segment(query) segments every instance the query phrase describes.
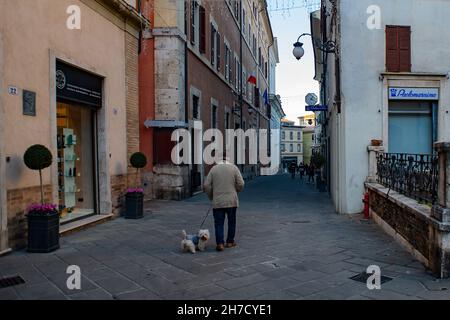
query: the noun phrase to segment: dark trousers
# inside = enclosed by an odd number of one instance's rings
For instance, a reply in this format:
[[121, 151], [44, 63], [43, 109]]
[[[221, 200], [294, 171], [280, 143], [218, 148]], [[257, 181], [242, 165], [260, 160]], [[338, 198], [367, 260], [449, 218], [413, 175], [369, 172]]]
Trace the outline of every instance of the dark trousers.
[[231, 243], [235, 241], [236, 223], [236, 214], [237, 208], [222, 208], [218, 209], [213, 209], [215, 227], [216, 245], [225, 244], [224, 239], [224, 228], [225, 216], [227, 216], [228, 222], [228, 228], [227, 243]]

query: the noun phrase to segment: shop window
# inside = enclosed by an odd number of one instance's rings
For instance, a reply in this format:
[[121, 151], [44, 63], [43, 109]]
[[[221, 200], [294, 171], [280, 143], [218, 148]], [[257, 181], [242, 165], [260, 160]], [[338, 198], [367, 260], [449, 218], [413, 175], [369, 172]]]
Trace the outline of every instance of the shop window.
[[391, 101], [389, 105], [389, 153], [396, 153], [421, 154], [431, 154], [433, 149], [432, 146], [436, 139], [437, 133], [437, 105], [430, 102], [410, 101], [395, 102]]

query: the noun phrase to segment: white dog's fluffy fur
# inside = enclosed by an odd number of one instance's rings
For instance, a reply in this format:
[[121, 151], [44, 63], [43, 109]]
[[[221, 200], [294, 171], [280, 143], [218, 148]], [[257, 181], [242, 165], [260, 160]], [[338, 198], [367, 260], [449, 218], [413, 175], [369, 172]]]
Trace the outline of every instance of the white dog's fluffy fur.
[[[195, 253], [197, 249], [198, 250], [203, 252], [206, 248], [207, 243], [210, 237], [210, 233], [209, 230], [205, 229], [203, 230], [199, 230], [198, 234], [196, 235], [188, 235], [184, 229], [182, 232], [183, 239], [181, 242], [181, 248], [184, 252], [188, 252]], [[195, 243], [198, 241], [198, 242], [197, 246]]]

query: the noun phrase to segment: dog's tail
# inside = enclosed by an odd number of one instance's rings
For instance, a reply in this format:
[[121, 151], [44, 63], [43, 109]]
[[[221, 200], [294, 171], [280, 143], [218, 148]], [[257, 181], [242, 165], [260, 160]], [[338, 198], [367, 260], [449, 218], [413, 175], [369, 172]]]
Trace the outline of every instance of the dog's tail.
[[184, 240], [185, 239], [187, 238], [187, 234], [185, 230], [182, 230], [182, 234]]

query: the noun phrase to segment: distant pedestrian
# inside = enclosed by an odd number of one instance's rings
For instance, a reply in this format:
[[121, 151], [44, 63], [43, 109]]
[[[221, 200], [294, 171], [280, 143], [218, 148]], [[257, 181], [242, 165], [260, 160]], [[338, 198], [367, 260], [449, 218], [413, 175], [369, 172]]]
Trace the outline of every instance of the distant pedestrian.
[[291, 178], [294, 179], [295, 179], [296, 172], [297, 170], [297, 166], [295, 162], [291, 162], [291, 164], [289, 166], [289, 171], [291, 174]]
[[[213, 204], [213, 212], [215, 225], [216, 247], [216, 251], [223, 251], [224, 247], [231, 248], [236, 246], [235, 238], [236, 226], [236, 212], [239, 205], [238, 195], [244, 188], [245, 183], [239, 170], [236, 165], [230, 163], [225, 154], [222, 160], [211, 169], [204, 184], [205, 191]], [[226, 244], [224, 240], [224, 226], [225, 216], [228, 220], [228, 232]]]
[[313, 165], [311, 163], [308, 168], [308, 183], [314, 183], [314, 177], [315, 169]]
[[305, 174], [305, 165], [302, 161], [301, 164], [299, 166], [299, 172], [301, 181], [303, 181], [303, 178]]

